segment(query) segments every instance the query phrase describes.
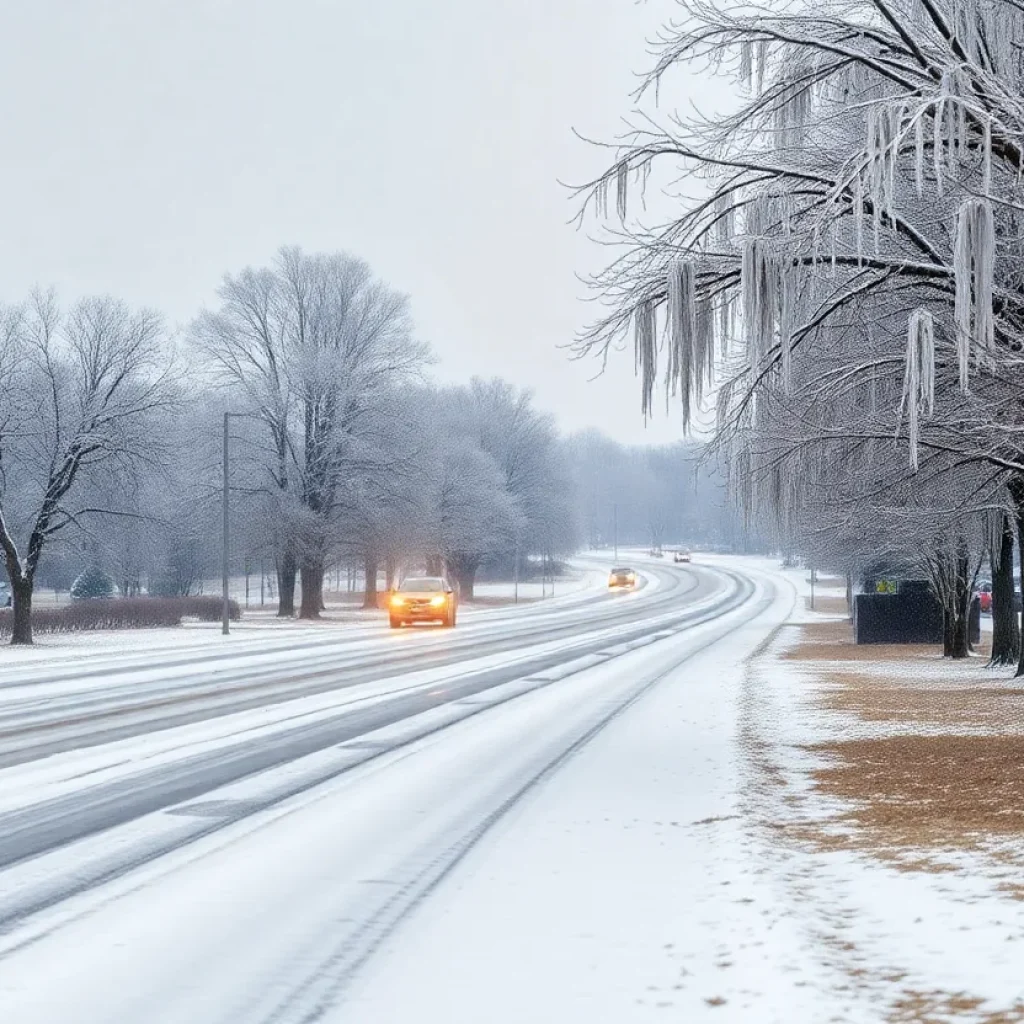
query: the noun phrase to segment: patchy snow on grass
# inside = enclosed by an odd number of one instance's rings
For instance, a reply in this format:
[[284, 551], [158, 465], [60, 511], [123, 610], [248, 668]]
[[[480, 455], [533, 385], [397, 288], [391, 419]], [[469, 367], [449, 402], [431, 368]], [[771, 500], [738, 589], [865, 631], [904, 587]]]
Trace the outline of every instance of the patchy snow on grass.
[[848, 623], [820, 619], [817, 624], [785, 627], [751, 672], [748, 745], [762, 827], [777, 837], [768, 864], [778, 881], [780, 895], [810, 933], [817, 935], [824, 960], [846, 975], [852, 1003], [869, 1009], [873, 1020], [1000, 1024], [1024, 1020], [1024, 974], [1021, 970], [1024, 922], [1024, 694], [1002, 673], [985, 669], [982, 659], [945, 663], [932, 647], [858, 648], [850, 643]]

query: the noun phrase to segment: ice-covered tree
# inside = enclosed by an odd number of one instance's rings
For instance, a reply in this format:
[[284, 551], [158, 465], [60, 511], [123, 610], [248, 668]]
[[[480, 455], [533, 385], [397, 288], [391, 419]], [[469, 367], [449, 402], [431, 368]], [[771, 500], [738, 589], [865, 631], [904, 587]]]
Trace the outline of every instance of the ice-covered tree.
[[43, 553], [54, 536], [99, 514], [117, 511], [91, 505], [83, 484], [101, 470], [129, 475], [137, 465], [160, 457], [162, 417], [175, 403], [170, 345], [159, 315], [146, 310], [134, 311], [112, 298], [86, 298], [65, 309], [52, 292], [38, 292], [23, 306], [0, 310], [0, 549], [13, 594], [13, 644], [32, 643], [31, 609], [36, 576]]
[[[749, 511], [780, 505], [783, 518], [799, 505], [800, 492], [826, 477], [828, 464], [855, 465], [866, 486], [887, 471], [893, 437], [902, 443], [910, 476], [928, 459], [931, 472], [955, 473], [965, 463], [983, 466], [1005, 484], [1024, 526], [1018, 427], [1022, 395], [1016, 382], [1022, 327], [1019, 238], [1022, 123], [1020, 41], [1024, 36], [1024, 14], [1012, 0], [830, 0], [812, 5], [683, 0], [684, 19], [666, 31], [659, 59], [646, 84], [670, 93], [674, 68], [693, 67], [730, 83], [736, 103], [712, 116], [638, 114], [607, 172], [584, 190], [587, 206], [605, 216], [612, 191], [625, 251], [596, 281], [610, 309], [582, 338], [583, 347], [600, 351], [628, 336], [635, 347], [643, 410], [649, 410], [658, 384], [679, 400], [686, 422], [711, 395], [718, 404], [717, 444], [727, 460], [734, 489]], [[650, 226], [637, 211], [641, 190], [651, 180], [676, 182], [677, 216]]]

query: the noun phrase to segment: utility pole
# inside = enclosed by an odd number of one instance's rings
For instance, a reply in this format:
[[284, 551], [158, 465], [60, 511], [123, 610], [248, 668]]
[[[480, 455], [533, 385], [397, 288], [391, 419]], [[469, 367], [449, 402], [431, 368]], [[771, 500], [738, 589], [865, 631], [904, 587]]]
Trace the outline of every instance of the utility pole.
[[223, 482], [222, 507], [222, 635], [228, 635], [230, 631], [229, 582], [229, 549], [230, 537], [229, 514], [229, 427], [231, 413], [225, 411], [223, 421], [223, 445], [222, 462]]

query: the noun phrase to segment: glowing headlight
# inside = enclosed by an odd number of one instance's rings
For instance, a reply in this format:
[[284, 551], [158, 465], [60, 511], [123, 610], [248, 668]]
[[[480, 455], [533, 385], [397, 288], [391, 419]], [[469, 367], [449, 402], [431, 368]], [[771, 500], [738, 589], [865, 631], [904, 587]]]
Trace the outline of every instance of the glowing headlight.
[[391, 604], [398, 606], [405, 604], [405, 599], [401, 596], [396, 594], [391, 596]]
[[445, 597], [442, 595], [437, 595], [432, 597], [430, 601], [430, 605], [434, 607], [439, 607], [445, 605]]

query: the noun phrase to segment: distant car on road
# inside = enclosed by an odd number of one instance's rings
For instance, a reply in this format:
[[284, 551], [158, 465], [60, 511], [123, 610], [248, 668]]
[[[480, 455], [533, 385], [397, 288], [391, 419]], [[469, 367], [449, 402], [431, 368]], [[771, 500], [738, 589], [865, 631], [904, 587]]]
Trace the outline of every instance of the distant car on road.
[[417, 622], [435, 622], [452, 629], [456, 624], [458, 598], [455, 590], [444, 577], [423, 576], [406, 578], [391, 594], [389, 600], [390, 628], [397, 628]]
[[681, 563], [689, 563], [693, 560], [690, 551], [676, 551], [674, 554], [674, 562], [678, 564]]
[[636, 574], [634, 570], [628, 567], [618, 567], [612, 569], [609, 576], [609, 589], [631, 589], [635, 588], [637, 580]]

